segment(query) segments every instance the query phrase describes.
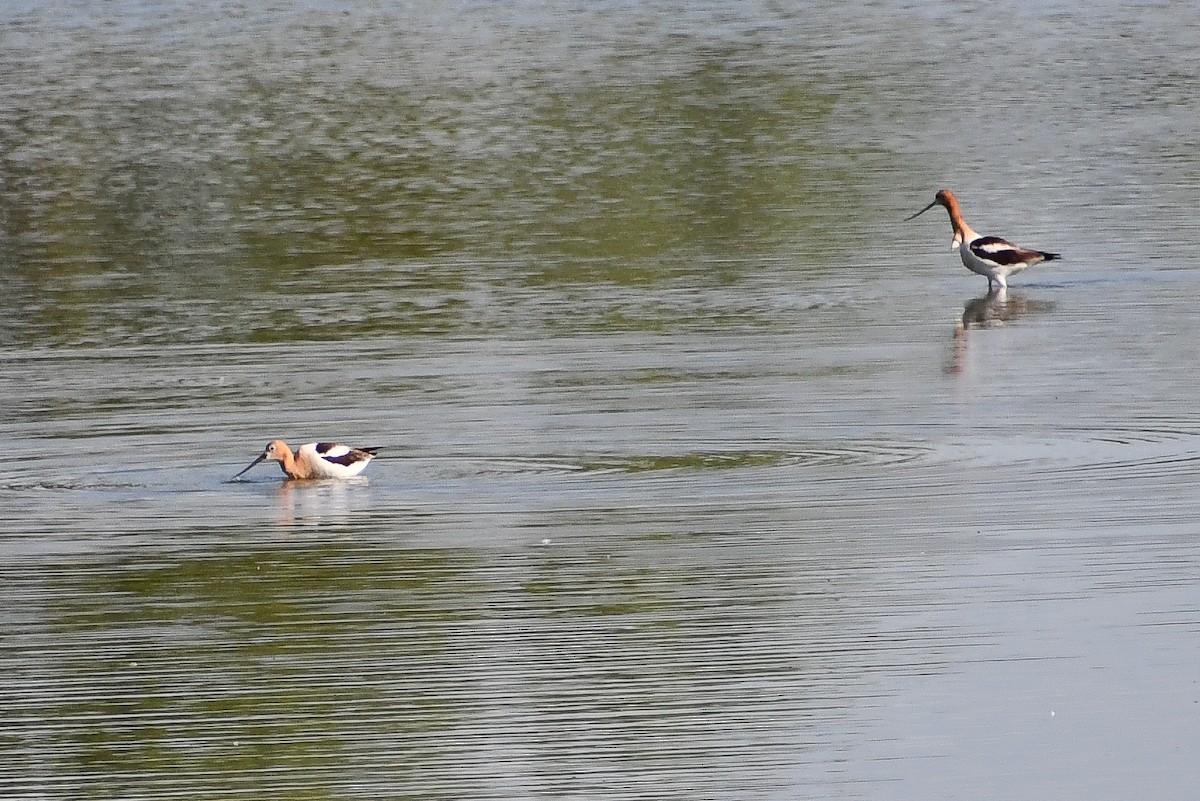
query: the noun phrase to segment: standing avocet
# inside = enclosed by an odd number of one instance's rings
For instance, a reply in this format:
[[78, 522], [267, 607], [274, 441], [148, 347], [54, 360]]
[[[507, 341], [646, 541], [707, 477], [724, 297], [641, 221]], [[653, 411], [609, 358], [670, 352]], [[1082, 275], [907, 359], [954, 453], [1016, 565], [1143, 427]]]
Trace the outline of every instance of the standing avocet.
[[1041, 262], [1059, 259], [1061, 254], [1021, 248], [997, 236], [980, 236], [963, 219], [958, 199], [950, 189], [941, 189], [929, 205], [906, 219], [911, 220], [936, 205], [941, 205], [948, 211], [954, 231], [952, 248], [958, 248], [963, 263], [970, 271], [988, 277], [990, 293], [995, 282], [1002, 290], [1007, 288], [1007, 277]]
[[263, 453], [254, 461], [230, 480], [236, 479], [261, 462], [268, 460], [278, 461], [284, 473], [291, 479], [342, 479], [360, 474], [379, 448], [365, 448], [357, 449], [334, 443], [311, 443], [302, 445], [295, 454], [283, 440], [274, 440], [267, 445]]

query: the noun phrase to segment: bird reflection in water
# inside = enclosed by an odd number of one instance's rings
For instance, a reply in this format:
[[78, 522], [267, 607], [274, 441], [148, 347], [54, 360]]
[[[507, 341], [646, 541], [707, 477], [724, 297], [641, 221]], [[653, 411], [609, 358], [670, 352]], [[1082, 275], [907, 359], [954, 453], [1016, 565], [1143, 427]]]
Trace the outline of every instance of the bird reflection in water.
[[1002, 288], [966, 301], [960, 318], [956, 321], [953, 339], [954, 344], [953, 359], [949, 369], [953, 372], [962, 372], [965, 368], [967, 333], [969, 329], [982, 329], [998, 327], [1011, 323], [1023, 316], [1048, 313], [1056, 306], [1054, 302], [1029, 299]]
[[293, 529], [309, 526], [326, 526], [344, 523], [350, 518], [352, 501], [356, 493], [360, 495], [369, 484], [362, 476], [348, 479], [289, 480], [281, 481], [275, 494], [278, 502], [276, 513], [276, 526], [281, 529]]

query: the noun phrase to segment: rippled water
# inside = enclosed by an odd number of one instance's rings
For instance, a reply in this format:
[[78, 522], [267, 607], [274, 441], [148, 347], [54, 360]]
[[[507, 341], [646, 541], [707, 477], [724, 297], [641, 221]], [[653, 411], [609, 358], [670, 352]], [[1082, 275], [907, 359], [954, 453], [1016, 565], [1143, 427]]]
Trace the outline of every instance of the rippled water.
[[[979, 11], [951, 2], [786, 9], [774, 3], [415, 4], [77, 4], [0, 10], [0, 434], [8, 457], [0, 468], [0, 794], [7, 798], [1189, 798], [1195, 795], [1200, 615], [1195, 483], [1200, 450], [1196, 141], [1199, 23], [1188, 7], [1010, 3]], [[901, 224], [942, 186], [955, 188], [974, 227], [1065, 255], [1016, 277], [1006, 299], [992, 298], [949, 250], [950, 226], [933, 212]], [[274, 437], [383, 447], [361, 479], [289, 483], [269, 464], [229, 482]], [[1016, 34], [988, 47], [990, 23]]]

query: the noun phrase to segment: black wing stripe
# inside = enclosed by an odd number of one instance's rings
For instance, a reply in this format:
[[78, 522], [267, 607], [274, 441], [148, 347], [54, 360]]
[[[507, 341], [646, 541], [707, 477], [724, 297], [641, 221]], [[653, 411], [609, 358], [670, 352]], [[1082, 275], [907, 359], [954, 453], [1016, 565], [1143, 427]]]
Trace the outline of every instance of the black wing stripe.
[[360, 456], [353, 449], [345, 454], [335, 457], [325, 456], [321, 457], [326, 461], [346, 466], [352, 465], [362, 460]]
[[337, 443], [317, 443], [316, 450], [323, 460], [332, 463], [349, 466], [364, 460], [364, 453], [373, 456], [379, 449], [378, 447], [350, 449], [344, 454], [333, 456], [329, 455], [329, 451], [342, 446]]
[[1033, 253], [1018, 248], [1000, 237], [986, 236], [973, 241], [970, 246], [970, 250], [981, 259], [1002, 265], [1009, 265], [1026, 262]]

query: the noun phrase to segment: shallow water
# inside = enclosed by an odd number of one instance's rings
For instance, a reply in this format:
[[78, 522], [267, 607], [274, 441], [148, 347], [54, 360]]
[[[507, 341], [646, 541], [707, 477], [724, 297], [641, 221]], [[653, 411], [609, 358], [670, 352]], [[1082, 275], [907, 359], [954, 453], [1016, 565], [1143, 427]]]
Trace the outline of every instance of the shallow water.
[[[771, 4], [419, 4], [395, 11], [365, 3], [309, 3], [287, 12], [261, 4], [16, 7], [1, 12], [0, 160], [0, 430], [8, 457], [0, 469], [0, 755], [4, 797], [357, 798], [1191, 798], [1198, 783], [1196, 473], [1199, 455], [1197, 291], [1196, 21], [1179, 9], [1013, 3], [991, 12], [1024, 33], [1027, 48], [965, 48], [988, 21], [955, 4], [859, 4], [788, 11]], [[899, 223], [943, 186], [956, 188], [972, 225], [1066, 257], [1017, 276], [1003, 301], [959, 265], [944, 216]], [[290, 483], [270, 464], [228, 482], [273, 437], [382, 446], [381, 454], [356, 481]]]

